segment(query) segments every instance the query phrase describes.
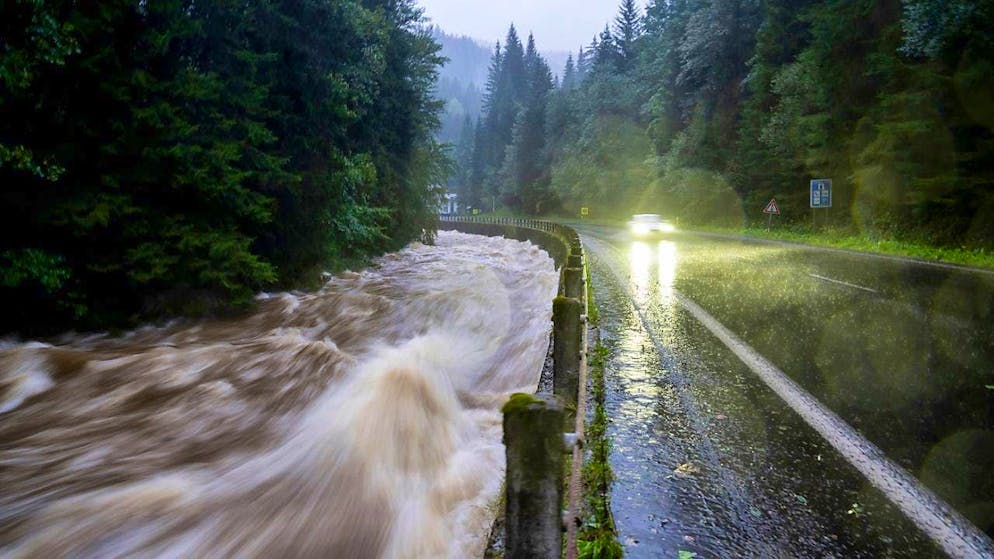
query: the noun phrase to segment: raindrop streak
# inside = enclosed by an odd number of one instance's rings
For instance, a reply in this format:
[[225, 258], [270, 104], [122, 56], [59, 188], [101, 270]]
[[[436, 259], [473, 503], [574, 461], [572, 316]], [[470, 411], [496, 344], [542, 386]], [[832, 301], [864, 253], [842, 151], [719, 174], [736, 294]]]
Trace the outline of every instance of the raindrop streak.
[[370, 270], [336, 276], [318, 293], [263, 295], [257, 312], [240, 320], [191, 323], [135, 330], [120, 338], [68, 336], [56, 345], [5, 342], [0, 349], [0, 557], [24, 557], [447, 557], [481, 556], [503, 476], [500, 406], [512, 391], [534, 391], [546, 353], [552, 300], [559, 280], [549, 255], [528, 243], [442, 232], [436, 246], [415, 245], [382, 258]]

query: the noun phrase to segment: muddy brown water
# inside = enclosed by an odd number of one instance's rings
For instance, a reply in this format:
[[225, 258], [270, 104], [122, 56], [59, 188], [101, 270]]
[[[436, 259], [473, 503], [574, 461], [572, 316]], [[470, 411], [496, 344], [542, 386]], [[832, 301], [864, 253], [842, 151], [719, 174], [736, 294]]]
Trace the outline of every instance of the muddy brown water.
[[513, 391], [534, 391], [547, 350], [551, 301], [557, 289], [557, 275], [549, 255], [530, 244], [442, 231], [435, 246], [414, 245], [381, 259], [367, 271], [339, 275], [314, 294], [261, 294], [257, 312], [241, 320], [185, 323], [139, 329], [120, 337], [68, 334], [52, 343], [4, 340], [0, 348], [0, 557], [481, 557], [504, 471], [499, 407]]

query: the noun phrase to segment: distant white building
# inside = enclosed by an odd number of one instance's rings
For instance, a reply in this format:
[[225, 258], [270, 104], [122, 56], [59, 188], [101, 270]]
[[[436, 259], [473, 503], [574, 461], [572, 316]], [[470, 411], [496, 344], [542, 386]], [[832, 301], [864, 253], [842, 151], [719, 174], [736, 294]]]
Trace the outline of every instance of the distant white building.
[[458, 213], [457, 195], [454, 193], [446, 192], [439, 208], [439, 213], [443, 215], [449, 215]]

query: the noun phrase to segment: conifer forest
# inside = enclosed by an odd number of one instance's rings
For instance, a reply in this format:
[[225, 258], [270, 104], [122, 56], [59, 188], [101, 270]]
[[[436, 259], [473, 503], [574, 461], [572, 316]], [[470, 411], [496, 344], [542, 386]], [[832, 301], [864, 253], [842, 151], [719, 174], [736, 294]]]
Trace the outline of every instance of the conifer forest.
[[786, 222], [811, 226], [807, 184], [811, 179], [832, 178], [835, 198], [831, 212], [820, 218], [826, 225], [882, 238], [904, 238], [931, 244], [991, 248], [994, 241], [994, 2], [983, 0], [651, 0], [644, 13], [633, 0], [623, 0], [613, 21], [569, 59], [564, 69], [549, 68], [534, 47], [541, 37], [522, 39], [514, 27], [493, 49], [481, 118], [465, 122], [454, 154], [459, 167], [452, 183], [469, 206], [487, 211], [502, 205], [525, 214], [557, 213], [575, 216], [585, 206], [592, 216], [620, 218], [640, 210], [658, 212], [692, 225], [740, 226], [767, 219], [760, 211], [775, 196]]

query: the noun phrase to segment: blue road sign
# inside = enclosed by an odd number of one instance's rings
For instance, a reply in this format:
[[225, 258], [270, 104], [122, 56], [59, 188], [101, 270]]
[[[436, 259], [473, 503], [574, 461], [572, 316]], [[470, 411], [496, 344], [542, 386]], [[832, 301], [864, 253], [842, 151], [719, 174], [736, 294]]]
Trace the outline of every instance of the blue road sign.
[[832, 179], [812, 179], [810, 182], [810, 208], [828, 208], [832, 207]]

